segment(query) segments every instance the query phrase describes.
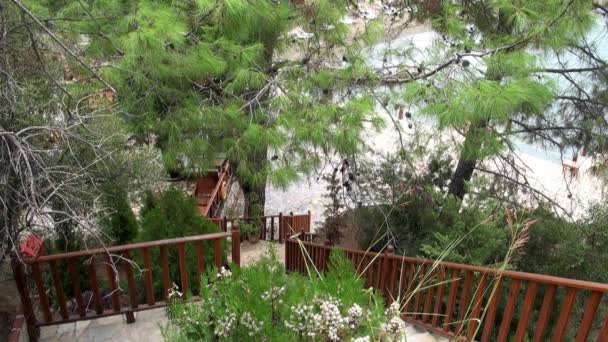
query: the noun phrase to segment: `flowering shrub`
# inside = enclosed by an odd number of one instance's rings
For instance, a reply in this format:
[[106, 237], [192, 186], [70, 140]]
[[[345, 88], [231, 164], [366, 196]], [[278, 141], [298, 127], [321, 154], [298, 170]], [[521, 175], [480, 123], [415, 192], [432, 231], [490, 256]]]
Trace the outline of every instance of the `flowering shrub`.
[[351, 263], [338, 253], [331, 255], [329, 271], [322, 275], [307, 277], [297, 274], [286, 274], [283, 265], [278, 262], [275, 252], [271, 250], [263, 259], [251, 266], [241, 269], [210, 270], [202, 279], [201, 301], [195, 302], [185, 302], [178, 300], [168, 308], [169, 323], [163, 330], [167, 341], [287, 341], [291, 340], [306, 341], [404, 341], [405, 324], [401, 321], [399, 304], [394, 303], [385, 311], [382, 298], [372, 290], [363, 288], [363, 281], [357, 277]]

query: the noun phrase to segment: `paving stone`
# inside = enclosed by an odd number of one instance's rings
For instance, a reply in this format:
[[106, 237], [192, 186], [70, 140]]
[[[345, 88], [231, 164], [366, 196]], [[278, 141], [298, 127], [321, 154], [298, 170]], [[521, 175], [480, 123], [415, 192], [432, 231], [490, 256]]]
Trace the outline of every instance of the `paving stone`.
[[103, 325], [122, 324], [124, 320], [122, 315], [113, 315], [115, 316], [111, 316], [100, 318], [95, 320], [97, 325], [101, 326]]
[[73, 337], [76, 324], [74, 323], [66, 323], [68, 324], [63, 324], [59, 325], [56, 333], [57, 337], [62, 338], [66, 338]]
[[53, 325], [51, 326], [46, 326], [41, 328], [40, 331], [40, 339], [43, 340], [48, 339], [55, 338], [57, 334], [58, 327], [57, 325]]

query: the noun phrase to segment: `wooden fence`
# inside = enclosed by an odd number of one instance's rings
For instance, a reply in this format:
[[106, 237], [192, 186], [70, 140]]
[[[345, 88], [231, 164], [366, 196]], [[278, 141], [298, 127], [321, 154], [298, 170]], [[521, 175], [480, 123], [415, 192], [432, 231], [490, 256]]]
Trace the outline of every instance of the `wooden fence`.
[[448, 337], [456, 336], [483, 341], [608, 341], [608, 284], [596, 283], [522, 272], [508, 271], [447, 262], [441, 262], [394, 255], [390, 246], [385, 253], [375, 253], [357, 250], [334, 248], [327, 243], [320, 244], [290, 238], [286, 242], [285, 259], [287, 271], [307, 273], [313, 264], [320, 271], [326, 271], [330, 250], [341, 250], [355, 266], [358, 273], [364, 277], [366, 284], [380, 290], [388, 304], [398, 297], [405, 306], [403, 319]]
[[[125, 314], [129, 323], [135, 320], [132, 312], [166, 306], [169, 298], [169, 292], [174, 282], [180, 285], [180, 291], [184, 293], [188, 292], [190, 282], [199, 281], [195, 279], [188, 279], [186, 247], [193, 248], [196, 261], [196, 272], [199, 279], [204, 270], [204, 242], [213, 247], [213, 263], [218, 268], [222, 266], [222, 241], [231, 236], [232, 250], [232, 260], [236, 265], [240, 265], [240, 234], [237, 229], [229, 233], [218, 233], [140, 243], [59, 254], [45, 255], [13, 262], [13, 270], [31, 338], [40, 326], [92, 319], [107, 316]], [[177, 248], [180, 279], [170, 279], [168, 256], [169, 248]], [[83, 294], [84, 290], [81, 286], [82, 275], [78, 272], [79, 267], [85, 267], [89, 283], [91, 307]], [[132, 258], [137, 256], [142, 258], [143, 284], [137, 284], [134, 274], [137, 270]], [[153, 278], [162, 276], [163, 298], [156, 298], [154, 293]], [[70, 284], [63, 284], [61, 280], [61, 272], [65, 272], [67, 267]], [[103, 297], [100, 285], [102, 281], [108, 283], [109, 293]], [[152, 274], [152, 265], [160, 265], [161, 274]], [[121, 300], [122, 284], [126, 287], [128, 299]], [[36, 297], [30, 296], [29, 285], [35, 283]], [[45, 277], [50, 277], [53, 284], [50, 289], [45, 287]], [[70, 286], [73, 298], [66, 299], [66, 289]], [[151, 255], [155, 255], [158, 248], [159, 260], [152, 260]], [[138, 296], [138, 289], [145, 289], [145, 296]], [[106, 276], [98, 275], [99, 270], [106, 272]], [[52, 306], [49, 293], [54, 293]], [[53, 314], [56, 308], [59, 314]], [[112, 302], [105, 305], [106, 300]]]
[[288, 237], [298, 233], [310, 233], [311, 225], [311, 214], [309, 210], [306, 214], [294, 215], [292, 211], [289, 215], [280, 214], [275, 215], [256, 217], [228, 218], [209, 218], [210, 221], [216, 224], [222, 231], [226, 232], [231, 231], [232, 227], [239, 222], [256, 223], [263, 227], [260, 231], [260, 239], [270, 241], [276, 241], [283, 243]]

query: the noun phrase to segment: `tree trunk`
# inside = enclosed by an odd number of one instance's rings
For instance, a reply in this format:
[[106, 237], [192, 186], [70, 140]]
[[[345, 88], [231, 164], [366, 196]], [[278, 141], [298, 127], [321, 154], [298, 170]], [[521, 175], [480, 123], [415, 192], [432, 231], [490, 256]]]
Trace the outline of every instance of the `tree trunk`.
[[482, 141], [478, 136], [478, 132], [486, 128], [487, 122], [483, 121], [476, 124], [472, 124], [467, 132], [463, 146], [461, 150], [458, 163], [452, 175], [448, 193], [462, 200], [466, 193], [466, 183], [471, 180], [474, 170], [478, 161], [478, 151], [482, 146]]
[[265, 194], [267, 179], [265, 172], [265, 168], [267, 161], [267, 146], [257, 153], [253, 154], [249, 156], [248, 161], [254, 165], [256, 172], [259, 172], [259, 178], [256, 179], [255, 183], [248, 179], [240, 180], [239, 181], [244, 194], [244, 216], [247, 217], [264, 216], [265, 198], [266, 200]]

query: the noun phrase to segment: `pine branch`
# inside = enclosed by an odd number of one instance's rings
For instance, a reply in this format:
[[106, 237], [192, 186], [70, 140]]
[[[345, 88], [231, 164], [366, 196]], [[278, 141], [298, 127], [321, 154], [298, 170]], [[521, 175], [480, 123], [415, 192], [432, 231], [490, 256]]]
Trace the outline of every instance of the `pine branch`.
[[103, 84], [113, 92], [116, 90], [107, 82], [85, 62], [71, 50], [48, 28], [26, 7], [18, 0], [11, 0], [15, 5], [28, 16], [34, 20], [58, 45], [71, 56], [75, 59], [96, 78]]

